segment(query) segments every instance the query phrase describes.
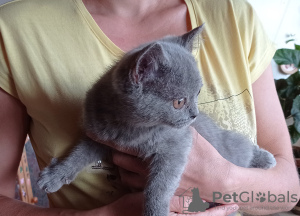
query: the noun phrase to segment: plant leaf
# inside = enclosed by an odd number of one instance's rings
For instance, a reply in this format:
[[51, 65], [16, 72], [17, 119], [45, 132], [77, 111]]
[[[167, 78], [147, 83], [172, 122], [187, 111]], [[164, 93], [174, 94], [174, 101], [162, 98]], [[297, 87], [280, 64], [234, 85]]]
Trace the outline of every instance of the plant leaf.
[[275, 80], [275, 84], [277, 92], [281, 91], [281, 92], [287, 88], [288, 87], [288, 83], [286, 79], [277, 79], [279, 80]]
[[296, 50], [300, 50], [300, 45], [295, 44], [295, 48]]
[[299, 95], [294, 99], [293, 104], [291, 111], [291, 115], [293, 115], [294, 119], [294, 126], [298, 133], [300, 133], [300, 95]]
[[286, 49], [278, 49], [275, 54], [273, 58], [274, 58], [275, 62], [279, 65], [288, 64], [294, 64], [298, 69], [300, 66], [300, 50]]
[[284, 113], [286, 119], [288, 117], [291, 116], [291, 111], [293, 103], [293, 99], [287, 98], [284, 102], [284, 107], [285, 105], [284, 109], [285, 107]]
[[298, 72], [297, 72], [293, 74], [286, 79], [288, 85], [299, 85], [300, 87], [300, 73]]
[[294, 125], [289, 125], [291, 126], [288, 126], [289, 133], [290, 135], [291, 141], [293, 144], [297, 142], [300, 138], [300, 133], [295, 129]]
[[300, 73], [298, 72], [292, 75], [287, 79], [283, 79], [275, 80], [275, 83], [277, 92], [281, 105], [283, 111], [286, 118], [291, 115], [291, 111], [294, 99], [300, 94]]

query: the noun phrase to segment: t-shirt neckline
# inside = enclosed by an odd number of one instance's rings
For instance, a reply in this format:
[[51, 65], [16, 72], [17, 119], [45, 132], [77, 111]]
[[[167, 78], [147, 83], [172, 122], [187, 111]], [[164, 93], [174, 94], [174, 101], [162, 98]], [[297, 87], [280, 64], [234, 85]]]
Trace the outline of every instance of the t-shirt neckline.
[[[112, 41], [110, 39], [101, 29], [96, 22], [90, 13], [87, 9], [82, 0], [74, 0], [81, 14], [95, 35], [102, 44], [116, 56], [120, 56], [124, 55], [125, 52]], [[193, 29], [197, 27], [198, 25], [196, 16], [194, 10], [193, 5], [191, 0], [185, 0], [187, 7], [192, 28]]]

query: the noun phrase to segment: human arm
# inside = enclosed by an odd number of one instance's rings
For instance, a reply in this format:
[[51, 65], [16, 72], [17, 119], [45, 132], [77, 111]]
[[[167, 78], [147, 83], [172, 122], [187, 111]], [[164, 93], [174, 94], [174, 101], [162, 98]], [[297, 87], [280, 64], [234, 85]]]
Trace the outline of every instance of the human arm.
[[62, 210], [49, 209], [41, 208], [13, 199], [15, 188], [15, 182], [17, 170], [20, 160], [29, 126], [29, 117], [23, 104], [18, 100], [8, 94], [0, 88], [0, 128], [0, 150], [1, 154], [0, 161], [0, 209], [1, 215], [56, 215], [63, 212]]
[[[236, 167], [232, 170], [233, 176], [234, 178], [238, 179], [239, 190], [249, 191], [254, 190], [258, 192], [270, 192], [277, 195], [282, 194], [287, 195], [287, 190], [291, 194], [297, 194], [297, 198], [299, 199], [300, 190], [299, 183], [299, 178], [295, 166], [290, 139], [286, 124], [278, 98], [273, 79], [271, 66], [270, 64], [262, 75], [253, 85], [253, 91], [256, 115], [257, 127], [257, 137], [258, 145], [274, 154], [277, 164], [274, 168], [269, 170], [251, 169], [247, 169]], [[269, 206], [275, 206], [286, 211], [292, 208], [297, 203], [296, 201], [292, 202], [287, 202], [287, 198], [285, 202], [281, 202], [268, 203]], [[273, 212], [278, 212], [278, 208], [277, 210], [266, 210], [261, 213], [269, 214]], [[249, 213], [254, 213], [257, 211], [249, 211]], [[259, 203], [253, 203], [253, 205], [257, 205]], [[241, 207], [249, 204], [241, 205]]]
[[[238, 179], [239, 190], [262, 192], [268, 193], [268, 191], [276, 195], [282, 194], [287, 195], [287, 190], [291, 194], [297, 194], [297, 198], [299, 199], [300, 189], [298, 175], [295, 166], [290, 139], [286, 124], [278, 98], [273, 80], [271, 65], [269, 66], [259, 79], [253, 84], [253, 91], [256, 115], [257, 127], [257, 137], [258, 145], [274, 154], [277, 164], [274, 168], [269, 170], [251, 169], [244, 169], [236, 166], [232, 171], [234, 178]], [[289, 210], [297, 203], [296, 201], [292, 202], [287, 202], [287, 197], [285, 202], [280, 202], [268, 203], [266, 205], [279, 207], [277, 210], [266, 210], [261, 213], [268, 214], [274, 212], [278, 212], [278, 210], [285, 211]], [[250, 213], [255, 213], [258, 211], [246, 211]], [[247, 203], [240, 206], [249, 206]], [[258, 205], [258, 203], [253, 203], [253, 206]]]

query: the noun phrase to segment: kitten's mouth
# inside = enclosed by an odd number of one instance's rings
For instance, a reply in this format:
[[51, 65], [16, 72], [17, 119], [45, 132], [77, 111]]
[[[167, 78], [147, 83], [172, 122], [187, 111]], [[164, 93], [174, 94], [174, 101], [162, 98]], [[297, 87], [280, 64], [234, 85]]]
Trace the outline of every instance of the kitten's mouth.
[[174, 123], [174, 126], [177, 128], [181, 128], [187, 126], [188, 126], [196, 119], [182, 119], [184, 120], [180, 120]]

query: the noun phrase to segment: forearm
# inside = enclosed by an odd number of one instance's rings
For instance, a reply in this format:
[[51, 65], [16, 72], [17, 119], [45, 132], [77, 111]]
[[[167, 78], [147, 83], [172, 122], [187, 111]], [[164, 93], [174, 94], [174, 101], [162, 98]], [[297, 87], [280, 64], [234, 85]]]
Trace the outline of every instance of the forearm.
[[[237, 201], [241, 211], [253, 214], [270, 214], [276, 212], [289, 210], [296, 205], [300, 193], [299, 188], [299, 179], [294, 164], [280, 157], [276, 157], [277, 163], [276, 167], [269, 170], [241, 168], [233, 165], [230, 172], [230, 176], [232, 184], [227, 186], [228, 190], [223, 191], [221, 200], [214, 200], [224, 203], [224, 194], [230, 194], [232, 199], [228, 199], [231, 203]], [[237, 194], [234, 201], [233, 193]], [[261, 192], [261, 195], [256, 195]], [[215, 194], [215, 196], [219, 195], [221, 194]], [[266, 199], [259, 199], [263, 197]]]
[[[75, 216], [79, 215], [82, 216], [97, 215], [92, 213], [92, 211], [81, 211], [69, 209], [51, 208], [44, 208], [33, 205], [28, 204], [17, 200], [0, 195], [0, 215], [3, 216], [12, 216], [10, 215], [19, 216], [25, 216], [23, 215], [30, 216], [37, 216], [35, 215], [44, 216], [55, 216], [59, 215], [64, 216]], [[99, 215], [101, 215], [102, 214], [96, 214]]]

